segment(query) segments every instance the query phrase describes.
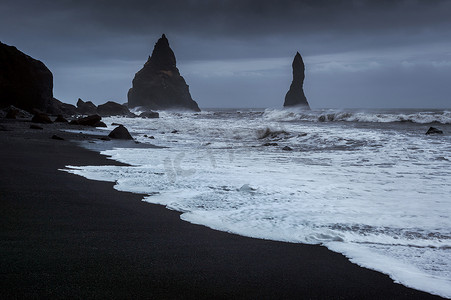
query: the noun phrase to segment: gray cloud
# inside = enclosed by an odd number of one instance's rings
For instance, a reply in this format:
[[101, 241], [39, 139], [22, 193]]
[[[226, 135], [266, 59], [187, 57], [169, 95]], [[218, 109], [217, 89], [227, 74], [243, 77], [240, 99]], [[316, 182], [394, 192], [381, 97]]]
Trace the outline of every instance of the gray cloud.
[[[190, 85], [193, 96], [202, 106], [213, 106], [228, 103], [232, 106], [245, 103], [250, 106], [273, 106], [283, 102], [284, 93], [289, 85], [291, 71], [289, 65], [295, 52], [299, 50], [311, 67], [306, 82], [309, 100], [318, 106], [374, 105], [374, 97], [365, 97], [365, 92], [376, 95], [382, 85], [387, 92], [379, 97], [395, 98], [404, 105], [403, 99], [420, 99], [421, 92], [409, 92], [421, 88], [434, 91], [435, 105], [451, 106], [447, 96], [451, 91], [439, 78], [451, 76], [450, 61], [451, 0], [339, 1], [264, 1], [246, 0], [236, 1], [176, 0], [156, 1], [133, 0], [127, 1], [72, 1], [68, 0], [48, 1], [3, 0], [0, 4], [0, 40], [16, 46], [26, 53], [44, 61], [53, 71], [55, 79], [55, 95], [65, 101], [73, 102], [80, 96], [99, 103], [111, 99], [124, 102], [134, 73], [139, 70], [161, 33], [166, 33], [176, 54], [182, 74]], [[355, 70], [364, 66], [367, 61], [380, 67]], [[348, 88], [358, 81], [360, 93]], [[380, 78], [390, 78], [394, 81], [383, 82]], [[415, 66], [406, 69], [406, 61]], [[332, 96], [340, 95], [339, 99], [328, 99]], [[320, 73], [320, 67], [328, 71]], [[418, 76], [422, 71], [426, 76]]]

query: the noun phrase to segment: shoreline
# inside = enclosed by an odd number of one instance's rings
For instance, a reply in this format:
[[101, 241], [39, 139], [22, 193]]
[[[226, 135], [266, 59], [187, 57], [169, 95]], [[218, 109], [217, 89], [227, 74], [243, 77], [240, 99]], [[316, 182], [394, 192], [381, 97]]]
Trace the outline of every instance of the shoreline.
[[[143, 297], [168, 298], [274, 298], [353, 299], [438, 299], [442, 298], [394, 283], [387, 275], [357, 266], [342, 255], [317, 245], [296, 244], [249, 238], [213, 230], [203, 226], [191, 224], [180, 219], [180, 213], [142, 201], [142, 195], [113, 190], [113, 183], [94, 181], [57, 170], [69, 165], [125, 165], [83, 148], [72, 142], [97, 138], [59, 130], [65, 128], [77, 130], [81, 127], [59, 124], [42, 125], [43, 130], [27, 129], [31, 123], [0, 120], [0, 124], [12, 131], [0, 131], [2, 166], [0, 173], [1, 221], [2, 225], [1, 268], [2, 295], [6, 298], [32, 298], [55, 297], [94, 298], [98, 297], [127, 298]], [[50, 139], [53, 134], [63, 137], [63, 141]]]

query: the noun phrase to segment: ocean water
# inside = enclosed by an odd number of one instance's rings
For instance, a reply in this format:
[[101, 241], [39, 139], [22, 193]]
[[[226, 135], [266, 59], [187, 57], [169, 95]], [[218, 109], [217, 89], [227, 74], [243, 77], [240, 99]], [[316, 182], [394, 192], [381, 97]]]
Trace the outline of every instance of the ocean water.
[[[115, 182], [115, 189], [143, 194], [144, 201], [164, 205], [169, 209], [182, 212], [181, 218], [186, 221], [245, 236], [297, 243], [321, 244], [334, 251], [342, 253], [356, 264], [388, 274], [394, 281], [416, 289], [451, 298], [451, 111], [429, 110], [344, 111], [334, 110], [306, 111], [268, 109], [264, 110], [208, 110], [201, 113], [160, 112], [160, 119], [105, 118], [105, 123], [117, 122], [125, 125], [138, 142], [162, 146], [162, 148], [131, 148], [117, 147], [101, 152], [115, 160], [127, 163], [131, 166], [67, 166], [65, 171], [91, 179]], [[443, 135], [424, 135], [430, 125], [445, 131]], [[96, 147], [104, 147], [109, 142], [97, 141]], [[283, 150], [286, 145], [291, 151]]]

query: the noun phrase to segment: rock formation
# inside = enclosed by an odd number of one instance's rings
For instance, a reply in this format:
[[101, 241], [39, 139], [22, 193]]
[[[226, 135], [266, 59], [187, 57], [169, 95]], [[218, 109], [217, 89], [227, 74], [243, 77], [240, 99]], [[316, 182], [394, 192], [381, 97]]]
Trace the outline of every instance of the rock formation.
[[144, 118], [159, 118], [159, 114], [158, 112], [150, 111], [144, 111], [146, 112], [142, 112], [139, 116], [139, 117]]
[[438, 129], [434, 127], [430, 127], [426, 133], [425, 133], [426, 135], [435, 134], [443, 134], [443, 131]]
[[188, 86], [176, 66], [176, 59], [174, 54], [164, 33], [156, 43], [151, 55], [143, 67], [135, 76], [132, 83], [132, 87], [128, 93], [128, 106], [131, 108], [139, 106], [149, 109], [159, 110], [164, 109], [186, 109], [196, 111], [200, 111], [198, 105], [191, 97]]
[[97, 127], [106, 127], [106, 125], [102, 122], [101, 121], [101, 116], [94, 114], [96, 115], [91, 115], [84, 117], [79, 118], [71, 121], [70, 124], [75, 125], [79, 125]]
[[49, 116], [47, 114], [40, 112], [36, 112], [31, 121], [34, 123], [49, 124], [53, 123]]
[[113, 131], [112, 130], [108, 136], [113, 139], [117, 139], [132, 140], [133, 138], [130, 134], [128, 130], [122, 125], [117, 126]]
[[97, 109], [96, 105], [89, 101], [86, 102], [79, 98], [77, 102], [77, 113], [81, 114], [82, 115], [90, 115], [97, 114]]
[[101, 117], [115, 116], [137, 117], [136, 116], [136, 115], [129, 111], [129, 110], [126, 106], [112, 101], [109, 101], [104, 104], [100, 105], [99, 104], [97, 108], [97, 112]]
[[4, 44], [0, 42], [0, 108], [12, 105], [29, 112], [35, 109], [46, 111], [52, 106], [53, 94], [53, 76], [49, 69], [41, 62], [21, 52], [15, 47]]
[[310, 108], [303, 90], [303, 85], [305, 77], [305, 67], [301, 56], [298, 51], [295, 56], [292, 64], [293, 74], [293, 80], [290, 86], [290, 88], [285, 97], [284, 107], [300, 106], [304, 108], [311, 109]]
[[55, 98], [53, 98], [53, 102], [52, 109], [50, 109], [50, 113], [58, 115], [71, 116], [76, 115], [77, 113], [77, 109], [74, 105], [70, 104], [64, 103]]

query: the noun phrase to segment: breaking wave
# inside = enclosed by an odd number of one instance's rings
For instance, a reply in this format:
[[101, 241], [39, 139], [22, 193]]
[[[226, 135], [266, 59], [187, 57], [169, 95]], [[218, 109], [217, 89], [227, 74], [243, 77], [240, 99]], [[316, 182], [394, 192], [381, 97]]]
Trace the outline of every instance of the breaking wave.
[[402, 122], [407, 122], [423, 124], [434, 123], [451, 124], [451, 111], [428, 111], [403, 113], [395, 112], [382, 112], [360, 111], [346, 111], [332, 110], [310, 111], [267, 109], [264, 113], [264, 118], [273, 121], [300, 121], [323, 122], [368, 122], [379, 123]]

